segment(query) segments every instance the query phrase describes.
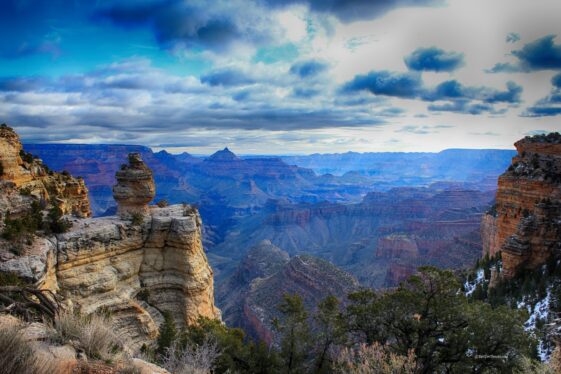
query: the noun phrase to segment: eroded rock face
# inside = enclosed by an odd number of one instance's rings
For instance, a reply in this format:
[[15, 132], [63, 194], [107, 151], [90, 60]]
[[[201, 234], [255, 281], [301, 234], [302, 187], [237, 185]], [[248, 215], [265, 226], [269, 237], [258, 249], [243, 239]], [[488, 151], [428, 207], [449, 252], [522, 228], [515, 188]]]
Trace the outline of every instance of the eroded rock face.
[[113, 188], [113, 196], [118, 204], [118, 213], [121, 217], [126, 218], [135, 214], [148, 215], [148, 203], [155, 197], [155, 186], [152, 172], [141, 158], [140, 153], [130, 153], [128, 157], [129, 163], [122, 166], [120, 170], [116, 172], [116, 177], [117, 183]]
[[113, 217], [80, 220], [70, 232], [58, 236], [56, 273], [58, 282], [59, 293], [83, 313], [88, 314], [104, 309], [111, 312], [119, 333], [126, 337], [132, 350], [136, 350], [157, 336], [158, 326], [163, 319], [161, 312], [170, 311], [179, 328], [195, 322], [200, 315], [210, 318], [221, 318], [214, 304], [213, 274], [201, 244], [201, 222], [197, 211], [188, 207], [176, 205], [164, 208], [151, 207], [142, 224], [138, 225]]
[[496, 201], [496, 219], [487, 216], [482, 224], [483, 241], [488, 243], [486, 250], [490, 255], [502, 250], [503, 266], [503, 276], [510, 278], [521, 268], [535, 268], [541, 264], [555, 251], [561, 248], [561, 135], [552, 132], [552, 134], [527, 137], [515, 143], [518, 155], [513, 158], [512, 164], [506, 172], [499, 177]]
[[49, 205], [58, 206], [64, 214], [71, 214], [78, 217], [90, 217], [91, 213], [88, 192], [83, 179], [73, 177], [65, 173], [58, 173], [50, 171], [40, 160], [23, 151], [20, 139], [16, 132], [11, 128], [4, 124], [0, 128], [0, 211], [4, 213], [9, 211], [11, 215], [16, 216], [23, 214], [28, 210], [32, 201], [42, 201]]

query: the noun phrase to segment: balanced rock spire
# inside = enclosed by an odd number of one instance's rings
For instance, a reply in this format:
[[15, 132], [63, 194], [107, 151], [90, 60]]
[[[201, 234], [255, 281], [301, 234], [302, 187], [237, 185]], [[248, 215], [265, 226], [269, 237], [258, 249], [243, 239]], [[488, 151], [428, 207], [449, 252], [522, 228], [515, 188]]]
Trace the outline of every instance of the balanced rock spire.
[[113, 188], [113, 194], [114, 198], [118, 204], [118, 215], [124, 218], [129, 217], [134, 214], [140, 214], [144, 215], [149, 213], [148, 203], [153, 200], [155, 193], [155, 185], [151, 169], [143, 161], [139, 153], [130, 153], [128, 157], [129, 163], [122, 165], [121, 170], [116, 172], [116, 177], [117, 183]]

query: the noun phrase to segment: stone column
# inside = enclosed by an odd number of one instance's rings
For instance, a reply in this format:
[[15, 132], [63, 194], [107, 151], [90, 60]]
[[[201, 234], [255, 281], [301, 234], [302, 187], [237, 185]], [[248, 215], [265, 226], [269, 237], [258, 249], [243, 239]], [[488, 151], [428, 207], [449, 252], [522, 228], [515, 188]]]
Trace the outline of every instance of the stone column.
[[152, 172], [141, 158], [140, 153], [130, 153], [128, 157], [129, 163], [122, 166], [120, 170], [116, 172], [117, 183], [113, 188], [113, 196], [118, 204], [118, 215], [124, 219], [128, 219], [134, 214], [138, 214], [145, 215], [149, 213], [148, 204], [155, 197], [155, 187]]

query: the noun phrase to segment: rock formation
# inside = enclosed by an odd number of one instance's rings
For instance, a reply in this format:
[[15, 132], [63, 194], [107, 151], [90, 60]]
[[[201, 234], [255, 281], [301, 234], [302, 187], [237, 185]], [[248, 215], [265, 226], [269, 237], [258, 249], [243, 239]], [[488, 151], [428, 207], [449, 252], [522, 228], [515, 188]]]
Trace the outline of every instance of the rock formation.
[[[61, 296], [65, 305], [86, 315], [94, 312], [109, 311], [112, 315], [116, 330], [133, 352], [157, 338], [159, 324], [163, 321], [163, 312], [169, 311], [179, 328], [196, 322], [199, 317], [220, 318], [220, 313], [214, 304], [213, 273], [208, 263], [201, 241], [201, 220], [197, 209], [185, 204], [162, 207], [146, 205], [154, 196], [154, 184], [151, 171], [142, 161], [137, 153], [129, 155], [129, 164], [117, 173], [115, 196], [119, 203], [121, 215], [98, 218], [71, 218], [71, 226], [68, 231], [52, 236], [37, 232], [30, 243], [25, 243], [19, 252], [10, 251], [10, 242], [0, 238], [0, 272], [10, 272], [38, 288], [51, 290]], [[21, 212], [29, 211], [31, 203], [38, 200], [34, 193], [48, 193], [39, 196], [66, 208], [63, 212], [76, 211], [78, 217], [90, 212], [80, 208], [89, 207], [86, 203], [72, 204], [78, 200], [69, 197], [80, 195], [87, 203], [87, 188], [71, 176], [51, 173], [36, 160], [29, 162], [18, 156], [21, 146], [13, 130], [3, 126], [0, 131], [6, 137], [0, 139], [0, 162], [8, 173], [4, 175], [0, 187], [14, 189], [13, 196], [0, 191], [0, 212], [4, 216], [9, 209], [20, 208]], [[19, 194], [21, 188], [29, 188], [31, 193]], [[58, 190], [53, 188], [53, 182], [62, 181]], [[143, 213], [137, 217], [133, 213]]]
[[72, 214], [78, 217], [90, 217], [91, 213], [87, 189], [83, 179], [73, 177], [66, 173], [56, 173], [51, 171], [43, 164], [41, 160], [24, 151], [18, 135], [14, 130], [3, 123], [0, 127], [0, 211], [5, 213], [9, 211], [11, 216], [18, 216], [26, 212], [30, 205], [30, 201], [35, 200], [44, 202], [45, 204], [59, 207], [64, 214]]
[[527, 137], [515, 143], [518, 154], [512, 159], [512, 164], [505, 173], [499, 177], [495, 209], [484, 217], [482, 225], [482, 233], [485, 252], [493, 255], [501, 250], [503, 262], [503, 277], [511, 278], [520, 267], [532, 269], [542, 264], [555, 251], [561, 249], [561, 228], [559, 224], [561, 217], [561, 135], [557, 133]]
[[155, 195], [155, 186], [152, 172], [142, 160], [139, 153], [130, 153], [128, 157], [129, 164], [122, 165], [121, 170], [117, 171], [116, 176], [117, 183], [113, 188], [113, 196], [118, 205], [118, 215], [124, 219], [136, 214], [144, 215], [149, 212], [148, 203], [151, 202]]
[[199, 316], [219, 319], [219, 311], [214, 307], [213, 273], [207, 261], [201, 242], [201, 221], [196, 209], [175, 205], [163, 208], [150, 207], [149, 214], [137, 225], [117, 217], [109, 217], [79, 220], [69, 232], [57, 236], [56, 241], [57, 254], [55, 275], [58, 292], [85, 314], [108, 309], [112, 314], [118, 331], [127, 338], [132, 349], [137, 349], [157, 336], [158, 326], [163, 319], [162, 311], [170, 311], [179, 328], [195, 322]]

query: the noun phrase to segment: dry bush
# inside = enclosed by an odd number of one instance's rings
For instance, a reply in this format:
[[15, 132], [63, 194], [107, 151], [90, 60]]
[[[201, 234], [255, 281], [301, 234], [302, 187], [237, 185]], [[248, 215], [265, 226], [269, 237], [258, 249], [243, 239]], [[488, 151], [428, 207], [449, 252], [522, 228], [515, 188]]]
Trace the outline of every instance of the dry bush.
[[123, 345], [121, 341], [115, 333], [112, 328], [110, 319], [105, 316], [94, 314], [87, 316], [83, 316], [62, 310], [55, 318], [53, 325], [54, 331], [53, 340], [58, 343], [62, 344], [73, 343], [78, 345], [78, 347], [83, 349], [85, 354], [90, 358], [99, 359], [110, 361], [120, 358], [123, 354]]
[[216, 341], [212, 339], [206, 338], [200, 346], [188, 346], [181, 348], [177, 341], [170, 347], [166, 349], [166, 353], [163, 358], [162, 367], [174, 374], [210, 374], [214, 367], [216, 360], [220, 355], [220, 350]]
[[5, 374], [19, 374], [23, 373], [36, 374], [48, 374], [55, 373], [56, 363], [48, 359], [41, 355], [37, 355], [31, 344], [23, 339], [20, 329], [15, 327], [5, 327], [0, 330], [0, 371]]
[[561, 373], [561, 344], [557, 343], [559, 344], [555, 349], [551, 355], [549, 364], [552, 369], [555, 373]]
[[343, 349], [335, 358], [336, 372], [343, 374], [368, 374], [372, 373], [385, 374], [414, 374], [416, 365], [415, 357], [412, 350], [408, 356], [398, 355], [389, 351], [386, 347], [377, 343], [370, 345], [362, 344], [355, 349], [349, 348]]

